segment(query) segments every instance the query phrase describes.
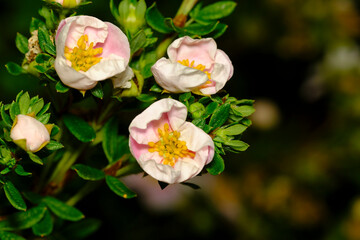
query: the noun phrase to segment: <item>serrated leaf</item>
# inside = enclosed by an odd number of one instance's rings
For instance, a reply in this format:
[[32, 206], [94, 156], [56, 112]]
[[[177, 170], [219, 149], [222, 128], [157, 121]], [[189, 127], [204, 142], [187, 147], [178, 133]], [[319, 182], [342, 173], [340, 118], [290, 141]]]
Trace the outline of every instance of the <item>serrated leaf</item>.
[[26, 240], [26, 239], [16, 234], [10, 232], [0, 231], [0, 239], [3, 240]]
[[68, 91], [69, 91], [70, 88], [66, 86], [60, 81], [59, 80], [55, 86], [56, 91], [60, 93], [64, 93]]
[[91, 91], [92, 95], [100, 99], [103, 99], [104, 95], [104, 92], [101, 84], [100, 82], [98, 83], [97, 84], [93, 89], [92, 87]]
[[38, 31], [38, 35], [39, 45], [42, 51], [45, 52], [50, 53], [48, 54], [54, 55], [56, 54], [56, 50], [50, 38], [49, 34], [47, 30], [42, 28], [39, 28]]
[[8, 62], [5, 66], [8, 72], [13, 75], [15, 76], [19, 76], [18, 75], [26, 73], [26, 71], [20, 66], [16, 63], [12, 62]]
[[223, 125], [227, 120], [229, 116], [230, 106], [230, 104], [229, 103], [225, 103], [216, 109], [212, 115], [209, 122], [209, 125], [215, 129]]
[[85, 121], [81, 118], [77, 116], [68, 114], [63, 116], [63, 120], [65, 125], [72, 134], [79, 140], [83, 142], [89, 142], [94, 140], [96, 136], [95, 130]]
[[206, 20], [216, 20], [222, 18], [223, 18], [231, 14], [234, 10], [237, 4], [236, 2], [230, 1], [220, 1], [215, 3], [214, 3], [207, 6], [202, 9], [198, 12], [197, 17]]
[[60, 143], [56, 141], [52, 140], [46, 145], [46, 148], [51, 151], [54, 151], [60, 149], [64, 147], [63, 144]]
[[15, 40], [15, 41], [17, 49], [22, 53], [25, 54], [29, 51], [28, 46], [28, 39], [26, 37], [19, 33], [18, 32]]
[[13, 230], [17, 230], [26, 229], [31, 227], [42, 219], [45, 213], [46, 209], [46, 207], [42, 206], [36, 206], [38, 207], [31, 208], [24, 212], [18, 212], [14, 214], [13, 214], [1, 221], [0, 222], [0, 230], [10, 231]]
[[124, 198], [131, 198], [136, 197], [136, 194], [129, 189], [118, 179], [114, 177], [107, 175], [105, 178], [107, 184], [110, 189], [111, 190], [116, 194]]
[[155, 3], [147, 9], [146, 13], [145, 18], [149, 26], [155, 30], [161, 33], [163, 33], [165, 34], [173, 32], [172, 28], [168, 27], [165, 23], [165, 19], [156, 6], [156, 3]]
[[39, 222], [32, 226], [32, 230], [35, 235], [38, 236], [43, 237], [48, 235], [52, 233], [53, 228], [53, 224], [50, 212], [47, 209], [42, 219]]
[[25, 92], [20, 98], [18, 104], [19, 102], [20, 113], [25, 115], [25, 113], [26, 115], [30, 104], [30, 97], [28, 93], [29, 92]]
[[43, 202], [54, 214], [63, 219], [71, 221], [78, 221], [84, 218], [84, 217], [83, 213], [76, 208], [68, 205], [61, 201], [53, 197], [48, 196], [42, 199]]
[[132, 54], [136, 52], [140, 49], [144, 47], [147, 41], [146, 35], [144, 31], [142, 30], [138, 32], [131, 41], [130, 43], [130, 47], [131, 53]]
[[98, 169], [82, 164], [77, 164], [73, 166], [70, 168], [76, 171], [76, 172], [79, 176], [80, 177], [86, 180], [96, 181], [99, 180], [103, 179], [105, 177], [105, 173], [102, 171]]
[[127, 138], [123, 136], [118, 134], [118, 122], [116, 118], [111, 118], [105, 125], [104, 127], [103, 138], [102, 146], [105, 154], [110, 164], [111, 163], [115, 162], [118, 160], [125, 154], [129, 152], [128, 145], [128, 140]]
[[17, 165], [15, 169], [15, 173], [19, 175], [20, 176], [29, 176], [33, 174], [30, 172], [26, 172], [23, 167], [24, 166], [18, 165]]
[[215, 152], [213, 160], [207, 165], [206, 166], [206, 170], [212, 175], [217, 175], [223, 172], [225, 168], [225, 166], [223, 158], [216, 152]]

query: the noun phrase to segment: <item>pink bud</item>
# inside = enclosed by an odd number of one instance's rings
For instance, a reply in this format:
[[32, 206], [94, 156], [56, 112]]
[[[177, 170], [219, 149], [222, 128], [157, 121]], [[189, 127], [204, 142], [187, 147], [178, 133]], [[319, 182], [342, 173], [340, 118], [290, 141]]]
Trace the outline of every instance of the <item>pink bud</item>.
[[[44, 124], [32, 117], [25, 115], [20, 114], [16, 116], [16, 121], [11, 131], [10, 136], [16, 144], [23, 148], [27, 151], [35, 152], [41, 149], [46, 143], [50, 141], [50, 135], [48, 130]], [[23, 147], [20, 140], [25, 140], [26, 145]]]

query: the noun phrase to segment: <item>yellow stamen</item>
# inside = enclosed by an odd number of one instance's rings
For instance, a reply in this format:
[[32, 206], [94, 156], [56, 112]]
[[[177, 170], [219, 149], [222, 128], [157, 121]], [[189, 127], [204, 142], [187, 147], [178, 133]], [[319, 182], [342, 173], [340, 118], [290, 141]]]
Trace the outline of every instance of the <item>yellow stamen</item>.
[[164, 123], [163, 129], [158, 128], [158, 132], [160, 139], [157, 143], [151, 142], [148, 143], [149, 148], [148, 151], [152, 153], [157, 152], [162, 158], [163, 156], [162, 164], [169, 165], [173, 167], [179, 158], [188, 157], [193, 158], [195, 157], [195, 153], [187, 149], [186, 142], [179, 140], [180, 132], [171, 130], [168, 123]]
[[89, 70], [92, 66], [98, 63], [99, 63], [102, 58], [97, 56], [99, 55], [103, 52], [103, 48], [99, 47], [100, 48], [93, 48], [94, 46], [94, 42], [88, 43], [89, 39], [88, 40], [88, 35], [83, 35], [78, 39], [77, 43], [77, 47], [76, 45], [73, 49], [68, 48], [70, 47], [65, 47], [64, 52], [65, 57], [72, 63], [71, 67], [75, 69], [76, 71], [80, 71], [80, 70], [85, 72]]
[[[185, 66], [199, 70], [203, 72], [207, 75], [208, 79], [211, 79], [211, 74], [207, 71], [205, 71], [205, 65], [199, 64], [195, 66], [195, 61], [193, 60], [190, 64], [188, 59], [183, 59], [185, 60], [179, 60], [178, 62], [183, 65]], [[208, 82], [212, 83], [209, 81], [208, 81]]]

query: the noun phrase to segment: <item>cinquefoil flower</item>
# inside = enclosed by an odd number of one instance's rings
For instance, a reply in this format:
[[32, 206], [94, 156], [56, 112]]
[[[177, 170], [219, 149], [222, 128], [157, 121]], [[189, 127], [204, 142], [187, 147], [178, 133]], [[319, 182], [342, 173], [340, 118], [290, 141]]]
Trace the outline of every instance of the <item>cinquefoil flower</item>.
[[171, 184], [185, 181], [199, 174], [205, 165], [212, 161], [214, 153], [214, 144], [210, 136], [201, 129], [191, 123], [186, 121], [187, 113], [187, 109], [185, 105], [178, 101], [169, 98], [160, 100], [152, 104], [132, 121], [129, 127], [130, 136], [129, 143], [131, 152], [145, 172], [157, 180]]
[[215, 41], [211, 38], [195, 39], [186, 36], [175, 40], [168, 48], [167, 52], [169, 59], [163, 57], [156, 62], [151, 69], [157, 83], [166, 90], [173, 93], [190, 92], [203, 95], [209, 95], [214, 94], [223, 88], [225, 84], [233, 75], [233, 67], [231, 62], [227, 55], [223, 51], [218, 49]]

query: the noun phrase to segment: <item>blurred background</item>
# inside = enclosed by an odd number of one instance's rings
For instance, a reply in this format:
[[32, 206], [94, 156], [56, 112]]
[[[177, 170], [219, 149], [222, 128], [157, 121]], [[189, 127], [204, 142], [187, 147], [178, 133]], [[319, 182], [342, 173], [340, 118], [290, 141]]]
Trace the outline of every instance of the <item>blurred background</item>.
[[[257, 112], [252, 117], [253, 125], [244, 133], [243, 140], [251, 145], [246, 152], [235, 155], [230, 154], [225, 158], [226, 170], [219, 176], [204, 175], [191, 180], [202, 188], [195, 190], [183, 185], [174, 185], [163, 190], [149, 177], [131, 176], [123, 180], [140, 196], [131, 200], [121, 199], [104, 187], [91, 194], [76, 206], [88, 217], [100, 219], [102, 223], [100, 228], [90, 239], [219, 239], [243, 239], [247, 240], [288, 239], [360, 240], [360, 20], [360, 0], [240, 0], [234, 13], [223, 21], [229, 25], [227, 32], [217, 40], [218, 46], [228, 54], [234, 65], [235, 73], [225, 88], [230, 94], [239, 98], [255, 99]], [[34, 79], [25, 75], [14, 77], [7, 73], [4, 65], [10, 60], [21, 64], [22, 54], [17, 51], [15, 45], [16, 31], [30, 37], [28, 30], [31, 17], [39, 17], [37, 11], [43, 3], [39, 0], [23, 0], [19, 1], [2, 1], [0, 18], [2, 23], [0, 43], [0, 101], [7, 103], [12, 100], [21, 89], [37, 94], [39, 87]], [[104, 20], [114, 22], [108, 6], [108, 0], [93, 0], [93, 4], [84, 7], [78, 11]], [[174, 16], [181, 1], [170, 1], [160, 0], [156, 3], [166, 17]], [[204, 0], [205, 5], [212, 2]]]

